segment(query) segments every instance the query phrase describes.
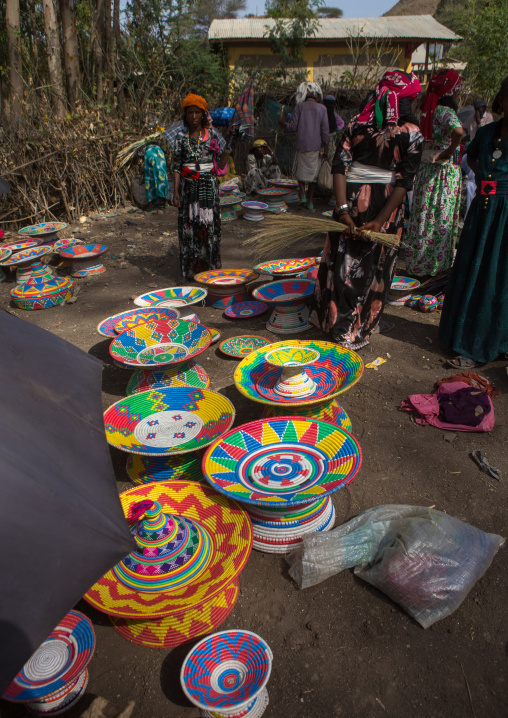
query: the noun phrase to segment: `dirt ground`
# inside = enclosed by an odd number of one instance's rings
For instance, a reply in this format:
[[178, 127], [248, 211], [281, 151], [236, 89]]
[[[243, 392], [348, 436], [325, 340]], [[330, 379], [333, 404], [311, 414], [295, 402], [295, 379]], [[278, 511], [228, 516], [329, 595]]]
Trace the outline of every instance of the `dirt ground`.
[[[426, 631], [386, 597], [347, 570], [314, 587], [300, 591], [289, 576], [284, 557], [253, 552], [240, 578], [241, 594], [235, 609], [221, 628], [243, 627], [262, 635], [274, 652], [273, 670], [268, 686], [270, 701], [266, 718], [294, 718], [376, 716], [434, 718], [445, 716], [488, 718], [508, 715], [508, 547], [503, 547], [458, 611]], [[376, 335], [361, 355], [366, 363], [380, 356], [388, 360], [377, 371], [366, 369], [362, 380], [341, 398], [363, 451], [363, 467], [350, 486], [334, 495], [338, 524], [371, 507], [382, 504], [408, 504], [435, 507], [489, 532], [507, 535], [508, 439], [508, 379], [505, 362], [495, 362], [480, 371], [502, 391], [495, 400], [496, 426], [491, 434], [460, 433], [449, 443], [439, 429], [417, 426], [398, 407], [408, 394], [431, 392], [435, 381], [454, 372], [441, 366], [448, 355], [438, 345], [437, 334], [440, 313], [424, 314], [405, 308], [387, 307], [386, 318], [396, 326], [388, 335]], [[105, 317], [134, 306], [131, 299], [147, 290], [180, 284], [175, 209], [153, 214], [123, 211], [110, 219], [92, 220], [61, 233], [108, 244], [105, 274], [79, 281], [81, 289], [75, 303], [46, 311], [26, 312], [8, 306], [12, 278], [0, 285], [0, 306], [64, 338], [104, 361], [103, 390], [104, 409], [123, 396], [130, 373], [113, 365], [108, 353], [109, 341], [96, 333], [96, 325]], [[114, 631], [106, 617], [81, 601], [77, 607], [92, 619], [98, 637], [86, 696], [67, 716], [77, 718], [96, 695], [120, 704], [136, 701], [135, 718], [197, 718], [199, 711], [188, 703], [179, 686], [180, 666], [189, 644], [171, 651], [146, 648], [127, 642]], [[232, 383], [236, 360], [222, 356], [215, 343], [199, 359], [212, 379], [211, 388], [226, 395], [236, 407], [236, 425], [259, 418], [260, 406], [243, 398]], [[241, 220], [223, 226], [223, 266], [252, 267], [255, 259], [241, 245], [257, 226]], [[219, 309], [196, 308], [203, 324], [219, 329], [223, 338], [250, 332], [274, 338], [265, 328], [266, 316], [243, 322], [227, 320]], [[468, 454], [478, 448], [505, 474], [501, 484], [478, 471]], [[125, 472], [126, 455], [112, 449], [111, 453], [119, 492], [131, 487]], [[26, 715], [25, 709], [0, 702], [0, 715], [6, 718]], [[307, 254], [320, 250], [319, 243], [312, 243]], [[313, 329], [300, 338], [320, 337]]]

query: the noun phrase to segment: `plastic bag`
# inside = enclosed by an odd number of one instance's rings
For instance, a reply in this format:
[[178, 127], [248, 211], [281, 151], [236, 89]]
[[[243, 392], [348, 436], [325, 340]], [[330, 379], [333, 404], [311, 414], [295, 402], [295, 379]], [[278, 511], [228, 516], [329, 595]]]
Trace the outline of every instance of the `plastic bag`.
[[482, 577], [505, 539], [495, 534], [486, 533], [468, 524], [435, 509], [402, 505], [383, 505], [369, 510], [326, 534], [316, 533], [304, 538], [302, 544], [287, 555], [291, 575], [301, 588], [312, 586], [347, 568], [355, 567], [355, 574], [388, 595], [425, 628], [452, 613], [462, 602], [476, 582]]
[[319, 188], [324, 191], [333, 191], [333, 176], [331, 172], [331, 166], [328, 160], [324, 160], [319, 171], [317, 181]]

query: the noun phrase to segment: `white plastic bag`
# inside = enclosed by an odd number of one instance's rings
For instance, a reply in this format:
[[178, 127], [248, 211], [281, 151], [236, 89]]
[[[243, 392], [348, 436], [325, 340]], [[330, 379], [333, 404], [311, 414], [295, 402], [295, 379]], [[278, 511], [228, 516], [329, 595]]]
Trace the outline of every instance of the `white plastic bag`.
[[331, 166], [328, 160], [324, 160], [319, 171], [317, 180], [318, 186], [321, 190], [331, 192], [333, 189], [333, 176], [331, 172]]
[[355, 574], [385, 593], [426, 628], [452, 613], [461, 603], [490, 565], [495, 554], [505, 539], [495, 534], [487, 533], [435, 509], [402, 505], [386, 505], [371, 509], [326, 534], [316, 533], [304, 538], [302, 544], [287, 555], [291, 575], [301, 588], [312, 586], [345, 569], [355, 566]]

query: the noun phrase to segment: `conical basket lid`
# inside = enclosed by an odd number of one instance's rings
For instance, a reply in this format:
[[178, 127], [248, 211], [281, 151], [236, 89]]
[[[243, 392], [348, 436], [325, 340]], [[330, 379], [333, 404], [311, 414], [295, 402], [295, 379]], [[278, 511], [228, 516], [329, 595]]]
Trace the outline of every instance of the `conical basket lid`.
[[154, 592], [166, 591], [191, 581], [201, 573], [208, 563], [212, 543], [209, 535], [204, 527], [187, 518], [163, 513], [160, 504], [155, 501], [145, 501], [138, 506], [142, 517], [130, 528], [139, 550], [130, 554], [114, 567], [113, 571], [119, 580], [126, 585], [139, 591]]

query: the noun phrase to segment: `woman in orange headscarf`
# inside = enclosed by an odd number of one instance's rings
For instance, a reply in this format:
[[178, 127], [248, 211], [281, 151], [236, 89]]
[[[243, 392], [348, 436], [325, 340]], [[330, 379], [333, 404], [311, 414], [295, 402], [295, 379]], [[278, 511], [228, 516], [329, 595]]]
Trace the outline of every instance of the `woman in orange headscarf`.
[[228, 151], [223, 137], [212, 127], [206, 101], [203, 97], [189, 93], [182, 104], [184, 128], [176, 135], [174, 147], [174, 205], [179, 208], [178, 225], [181, 273], [185, 280], [191, 281], [196, 273], [221, 267], [220, 244], [221, 240], [221, 221], [219, 191], [217, 171], [223, 170], [227, 163]]

